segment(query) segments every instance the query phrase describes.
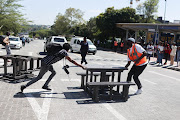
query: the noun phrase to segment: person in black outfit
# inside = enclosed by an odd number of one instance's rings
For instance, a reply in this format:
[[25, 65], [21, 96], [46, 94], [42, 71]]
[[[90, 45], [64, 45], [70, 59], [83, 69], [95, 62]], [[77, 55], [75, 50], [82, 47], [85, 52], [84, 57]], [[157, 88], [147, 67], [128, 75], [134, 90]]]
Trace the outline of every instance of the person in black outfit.
[[63, 59], [64, 58], [71, 62], [72, 63], [78, 66], [83, 68], [84, 70], [84, 67], [73, 60], [69, 57], [68, 52], [70, 48], [70, 45], [67, 43], [66, 42], [63, 46], [63, 49], [56, 53], [52, 55], [48, 55], [44, 57], [41, 61], [41, 66], [40, 71], [37, 77], [34, 78], [26, 84], [21, 86], [21, 91], [22, 93], [24, 89], [29, 86], [33, 84], [42, 78], [47, 71], [50, 71], [51, 73], [51, 75], [50, 75], [45, 83], [42, 88], [47, 90], [51, 90], [48, 86], [49, 83], [55, 75], [56, 73], [56, 71], [54, 69], [52, 64], [53, 64]]
[[81, 46], [80, 50], [82, 59], [81, 61], [81, 65], [84, 61], [85, 63], [86, 65], [87, 63], [87, 62], [85, 58], [87, 53], [88, 53], [88, 49], [89, 49], [88, 43], [86, 39], [86, 37], [84, 37], [84, 41], [81, 42]]

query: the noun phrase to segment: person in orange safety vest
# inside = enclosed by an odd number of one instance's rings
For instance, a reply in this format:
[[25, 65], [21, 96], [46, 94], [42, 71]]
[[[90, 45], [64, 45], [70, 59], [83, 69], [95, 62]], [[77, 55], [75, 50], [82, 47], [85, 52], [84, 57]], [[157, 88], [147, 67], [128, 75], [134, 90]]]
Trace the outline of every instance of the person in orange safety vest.
[[118, 43], [115, 39], [114, 44], [114, 51], [117, 52]]
[[140, 81], [138, 77], [139, 77], [139, 75], [143, 72], [146, 67], [148, 63], [147, 59], [146, 58], [146, 54], [147, 54], [144, 48], [140, 45], [135, 43], [135, 39], [133, 38], [128, 38], [127, 40], [127, 44], [128, 48], [127, 50], [128, 62], [125, 67], [128, 68], [128, 67], [131, 63], [132, 60], [134, 63], [134, 64], [128, 74], [127, 81], [127, 82], [131, 81], [132, 75], [135, 82], [138, 87], [138, 89], [136, 93], [134, 94], [141, 94], [142, 92], [142, 86]]

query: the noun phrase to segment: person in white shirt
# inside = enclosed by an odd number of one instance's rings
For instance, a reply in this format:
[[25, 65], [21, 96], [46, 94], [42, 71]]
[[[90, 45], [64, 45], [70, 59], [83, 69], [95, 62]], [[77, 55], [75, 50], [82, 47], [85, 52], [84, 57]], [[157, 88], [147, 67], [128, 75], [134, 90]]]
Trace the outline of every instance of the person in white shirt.
[[151, 58], [154, 50], [154, 47], [150, 41], [149, 45], [147, 45], [147, 57], [149, 60], [150, 62], [150, 56]]
[[176, 54], [177, 48], [176, 43], [174, 41], [173, 44], [171, 47], [170, 60], [171, 60], [170, 65], [173, 65], [174, 63], [174, 58]]

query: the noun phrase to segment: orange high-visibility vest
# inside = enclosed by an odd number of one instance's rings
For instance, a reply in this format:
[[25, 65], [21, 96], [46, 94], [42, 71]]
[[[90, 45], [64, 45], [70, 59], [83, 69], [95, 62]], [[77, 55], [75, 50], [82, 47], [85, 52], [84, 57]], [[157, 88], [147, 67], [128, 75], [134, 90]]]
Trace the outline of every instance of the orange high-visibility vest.
[[121, 43], [121, 47], [124, 47], [124, 43]]
[[116, 41], [114, 41], [114, 46], [118, 46], [118, 42]]
[[[132, 47], [132, 53], [130, 53], [130, 49], [127, 49], [127, 54], [130, 60], [133, 61], [134, 61], [134, 64], [135, 62], [138, 58], [142, 56], [143, 53], [141, 53], [137, 52], [135, 45], [135, 43]], [[140, 62], [134, 65], [138, 66], [146, 62], [147, 62], [147, 60], [145, 56], [139, 61]]]

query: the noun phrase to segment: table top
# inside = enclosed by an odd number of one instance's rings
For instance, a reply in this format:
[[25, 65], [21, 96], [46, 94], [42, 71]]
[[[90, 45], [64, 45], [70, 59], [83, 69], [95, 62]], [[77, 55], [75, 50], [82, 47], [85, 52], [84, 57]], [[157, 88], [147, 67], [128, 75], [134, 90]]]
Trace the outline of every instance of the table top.
[[86, 66], [85, 70], [94, 71], [116, 71], [125, 70], [129, 70], [125, 67], [118, 66], [108, 65], [97, 65], [99, 66], [95, 65], [90, 65], [92, 66]]

